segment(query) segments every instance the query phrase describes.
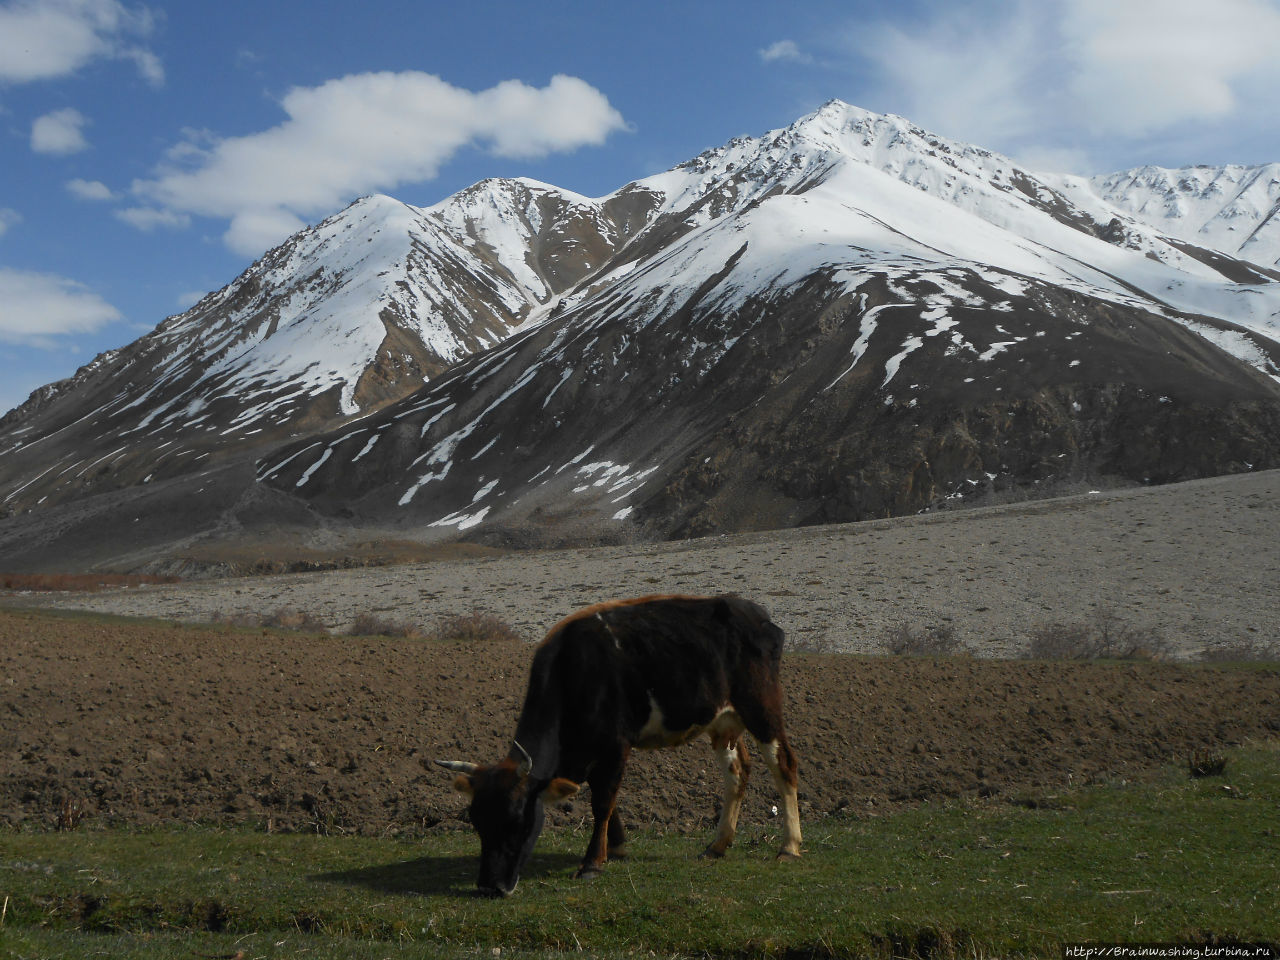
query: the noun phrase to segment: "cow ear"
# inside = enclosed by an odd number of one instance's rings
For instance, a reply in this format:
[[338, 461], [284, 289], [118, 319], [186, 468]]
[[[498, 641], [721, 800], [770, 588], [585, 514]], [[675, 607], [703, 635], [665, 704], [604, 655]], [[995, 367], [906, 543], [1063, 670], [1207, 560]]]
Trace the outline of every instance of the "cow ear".
[[554, 803], [566, 800], [576, 795], [580, 789], [578, 784], [565, 778], [557, 777], [552, 780], [545, 789], [542, 795], [543, 801]]
[[456, 791], [469, 797], [474, 796], [474, 784], [470, 775], [460, 775], [453, 780], [453, 786]]

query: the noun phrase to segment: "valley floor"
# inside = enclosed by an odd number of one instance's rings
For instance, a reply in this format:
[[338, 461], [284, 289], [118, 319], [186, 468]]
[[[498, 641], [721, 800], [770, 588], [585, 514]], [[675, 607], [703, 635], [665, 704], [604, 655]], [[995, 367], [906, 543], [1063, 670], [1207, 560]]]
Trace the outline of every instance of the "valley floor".
[[270, 577], [229, 579], [99, 593], [14, 597], [4, 601], [199, 622], [224, 614], [285, 608], [310, 612], [333, 629], [344, 629], [361, 613], [426, 624], [442, 614], [483, 609], [511, 623], [530, 641], [573, 609], [605, 599], [646, 594], [736, 592], [764, 603], [798, 648], [877, 653], [888, 629], [948, 626], [979, 656], [1008, 657], [1024, 650], [1031, 632], [1042, 625], [1086, 623], [1105, 611], [1133, 627], [1158, 631], [1180, 656], [1194, 656], [1209, 645], [1280, 644], [1275, 625], [1280, 611], [1280, 470], [888, 520], [646, 545], [535, 552]]

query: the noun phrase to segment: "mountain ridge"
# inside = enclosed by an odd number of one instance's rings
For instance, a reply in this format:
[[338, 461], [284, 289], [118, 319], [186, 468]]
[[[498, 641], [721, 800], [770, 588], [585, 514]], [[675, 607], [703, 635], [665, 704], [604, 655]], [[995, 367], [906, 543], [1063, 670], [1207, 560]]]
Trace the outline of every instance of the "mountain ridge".
[[[349, 526], [415, 537], [487, 536], [495, 542], [601, 536], [673, 536], [904, 513], [1003, 489], [1046, 489], [1075, 481], [1155, 482], [1268, 465], [1280, 449], [1280, 272], [1206, 245], [1218, 232], [1178, 236], [1150, 207], [1167, 182], [1151, 176], [1129, 212], [1095, 194], [1119, 181], [1034, 175], [998, 153], [933, 135], [904, 120], [833, 101], [787, 127], [731, 142], [596, 199], [527, 179], [488, 179], [426, 208], [374, 194], [271, 250], [235, 281], [128, 347], [104, 355], [0, 420], [0, 500], [12, 515], [80, 509], [162, 482], [187, 491], [215, 473], [228, 486], [218, 509], [194, 509], [189, 531], [231, 535], [264, 522], [258, 505], [270, 501], [308, 538]], [[1254, 219], [1249, 250], [1267, 252], [1274, 220], [1257, 199], [1232, 219]], [[1202, 194], [1228, 175], [1183, 178]], [[1178, 450], [1177, 435], [1200, 437], [1201, 451]], [[1265, 198], [1265, 168], [1244, 186]]]

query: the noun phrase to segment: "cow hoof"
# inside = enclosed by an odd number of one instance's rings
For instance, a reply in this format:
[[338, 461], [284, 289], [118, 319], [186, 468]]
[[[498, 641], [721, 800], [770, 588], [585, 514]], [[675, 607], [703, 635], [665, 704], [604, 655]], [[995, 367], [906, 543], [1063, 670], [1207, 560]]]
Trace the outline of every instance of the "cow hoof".
[[619, 847], [615, 848], [610, 848], [608, 855], [608, 860], [625, 860], [628, 856], [628, 851], [626, 847]]
[[574, 875], [575, 879], [591, 880], [599, 876], [603, 873], [602, 867], [595, 865], [581, 865]]
[[714, 846], [710, 845], [701, 853], [700, 857], [703, 859], [721, 859], [725, 857], [725, 850], [717, 850]]
[[784, 851], [779, 852], [776, 858], [777, 862], [792, 861], [800, 859], [800, 854], [787, 851]]

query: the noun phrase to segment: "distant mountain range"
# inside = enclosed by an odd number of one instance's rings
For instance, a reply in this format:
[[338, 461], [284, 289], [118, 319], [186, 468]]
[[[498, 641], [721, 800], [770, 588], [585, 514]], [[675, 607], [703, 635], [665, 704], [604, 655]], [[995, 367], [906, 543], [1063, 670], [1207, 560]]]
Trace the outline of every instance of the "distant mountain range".
[[161, 568], [224, 543], [293, 543], [339, 556], [352, 540], [386, 537], [427, 542], [460, 537], [503, 546], [686, 536], [886, 516], [1003, 496], [1051, 495], [1082, 483], [1155, 483], [1280, 465], [1280, 166], [1135, 170], [1094, 179], [1036, 174], [993, 152], [933, 135], [905, 121], [833, 101], [784, 129], [732, 142], [596, 200], [529, 180], [486, 180], [428, 209], [370, 196], [272, 250], [232, 283], [127, 347], [101, 355], [70, 379], [42, 388], [0, 423], [0, 568]]

